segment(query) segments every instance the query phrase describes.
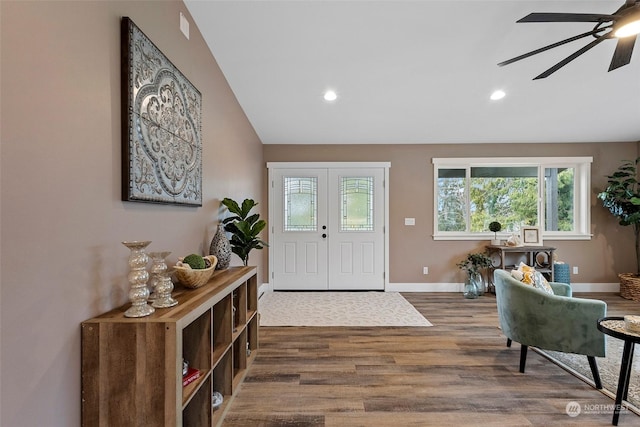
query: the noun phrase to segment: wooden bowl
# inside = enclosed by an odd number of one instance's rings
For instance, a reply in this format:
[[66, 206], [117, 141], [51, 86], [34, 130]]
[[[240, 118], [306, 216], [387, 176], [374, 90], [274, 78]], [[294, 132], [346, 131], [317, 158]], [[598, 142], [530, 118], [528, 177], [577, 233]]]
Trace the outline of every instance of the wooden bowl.
[[[175, 276], [179, 283], [185, 287], [194, 289], [205, 285], [209, 280], [214, 271], [217, 264], [217, 257], [213, 255], [202, 257], [208, 259], [211, 263], [210, 267], [203, 269], [193, 269], [187, 266], [174, 266]], [[183, 261], [181, 257], [179, 261]]]

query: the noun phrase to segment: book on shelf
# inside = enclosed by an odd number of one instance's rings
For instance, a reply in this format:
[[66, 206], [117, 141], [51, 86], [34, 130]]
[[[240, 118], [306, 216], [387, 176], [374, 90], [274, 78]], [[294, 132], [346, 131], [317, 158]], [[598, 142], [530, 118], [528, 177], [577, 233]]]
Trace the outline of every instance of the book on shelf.
[[197, 369], [189, 367], [187, 372], [183, 377], [183, 387], [186, 386], [200, 377], [201, 372]]

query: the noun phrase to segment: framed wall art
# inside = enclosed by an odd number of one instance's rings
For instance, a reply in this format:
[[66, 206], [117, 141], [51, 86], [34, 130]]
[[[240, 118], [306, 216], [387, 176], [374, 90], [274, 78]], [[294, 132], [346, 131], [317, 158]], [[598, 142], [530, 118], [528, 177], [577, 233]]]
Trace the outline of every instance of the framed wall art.
[[129, 201], [202, 206], [202, 179], [201, 94], [128, 17], [123, 17], [121, 25], [122, 79], [122, 200]]
[[524, 246], [543, 246], [541, 231], [539, 227], [531, 226], [521, 226], [521, 241]]

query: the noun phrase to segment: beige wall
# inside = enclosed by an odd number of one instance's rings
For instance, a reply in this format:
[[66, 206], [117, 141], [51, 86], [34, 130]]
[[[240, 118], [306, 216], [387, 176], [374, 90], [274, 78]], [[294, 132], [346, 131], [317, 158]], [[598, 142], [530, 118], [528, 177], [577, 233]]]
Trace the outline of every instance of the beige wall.
[[[413, 145], [340, 146], [328, 145], [264, 145], [264, 158], [266, 162], [309, 161], [390, 161], [390, 216], [389, 220], [390, 260], [390, 283], [425, 283], [424, 289], [428, 291], [430, 284], [463, 282], [463, 275], [455, 266], [468, 252], [482, 249], [489, 241], [433, 241], [433, 230], [433, 157], [593, 156], [591, 210], [593, 238], [589, 241], [567, 241], [545, 240], [545, 244], [553, 245], [558, 248], [559, 259], [579, 268], [579, 274], [571, 277], [573, 283], [617, 283], [617, 272], [635, 272], [635, 262], [632, 229], [618, 226], [616, 221], [600, 204], [595, 195], [606, 186], [606, 175], [613, 172], [621, 159], [634, 159], [638, 154], [637, 143], [578, 144], [551, 144]], [[416, 226], [404, 226], [404, 217], [416, 218]], [[429, 266], [429, 275], [422, 275], [422, 266]]]
[[[120, 241], [151, 239], [150, 250], [172, 250], [171, 263], [179, 255], [206, 250], [218, 217], [219, 200], [226, 196], [238, 199], [250, 197], [260, 200], [264, 165], [261, 144], [243, 113], [188, 12], [181, 1], [0, 1], [1, 19], [1, 233], [1, 409], [0, 425], [9, 427], [58, 426], [80, 426], [80, 322], [126, 302], [129, 285], [126, 278], [128, 251]], [[120, 197], [120, 16], [129, 16], [203, 94], [203, 208], [121, 202]], [[183, 12], [191, 21], [191, 37], [188, 41], [179, 30], [179, 12]], [[251, 263], [262, 265], [262, 254], [254, 254]]]
[[[593, 156], [593, 194], [605, 184], [604, 175], [614, 169], [620, 159], [636, 157], [636, 144], [489, 145], [477, 146], [430, 145], [402, 146], [265, 146], [263, 150], [192, 20], [190, 41], [179, 32], [179, 11], [191, 18], [181, 1], [56, 1], [32, 2], [0, 0], [1, 103], [0, 294], [0, 426], [78, 426], [80, 422], [80, 322], [126, 302], [128, 287], [126, 276], [127, 250], [119, 243], [126, 239], [152, 239], [151, 249], [173, 250], [170, 261], [187, 252], [205, 250], [214, 229], [221, 197], [260, 199], [262, 214], [267, 215], [264, 161], [391, 161], [390, 213], [391, 281], [397, 283], [433, 283], [461, 281], [453, 263], [484, 242], [434, 242], [432, 238], [432, 157], [519, 155]], [[120, 202], [120, 126], [119, 17], [129, 16], [203, 94], [204, 207], [198, 208]], [[592, 199], [593, 239], [588, 242], [548, 242], [558, 246], [561, 259], [581, 268], [577, 282], [614, 282], [616, 272], [633, 270], [633, 244], [629, 230], [622, 228]], [[266, 251], [252, 254], [252, 261], [264, 272]], [[416, 227], [404, 227], [403, 217], [416, 217]], [[423, 264], [431, 267], [428, 277], [421, 274]]]

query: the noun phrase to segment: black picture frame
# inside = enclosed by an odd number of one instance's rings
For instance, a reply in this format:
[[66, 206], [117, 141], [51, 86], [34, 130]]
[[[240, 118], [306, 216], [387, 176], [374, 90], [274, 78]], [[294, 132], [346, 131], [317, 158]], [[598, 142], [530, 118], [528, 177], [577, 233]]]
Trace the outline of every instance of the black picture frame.
[[201, 121], [202, 95], [191, 83], [136, 25], [129, 17], [123, 17], [121, 23], [122, 162], [122, 201], [172, 204], [192, 206], [202, 206], [202, 152]]

